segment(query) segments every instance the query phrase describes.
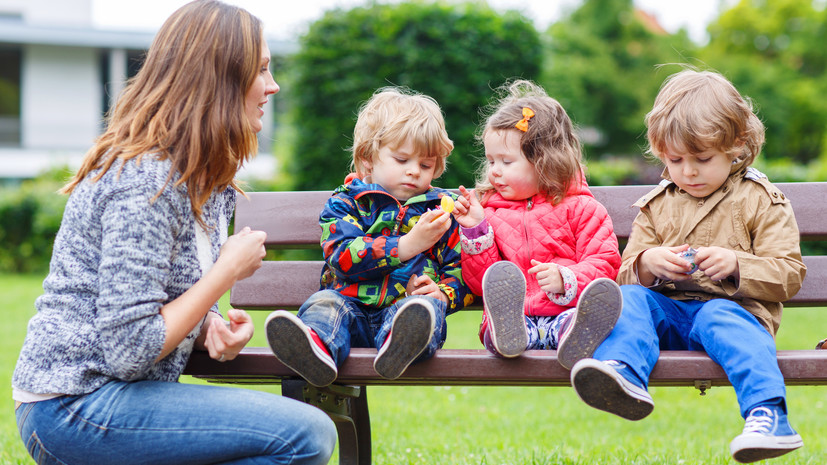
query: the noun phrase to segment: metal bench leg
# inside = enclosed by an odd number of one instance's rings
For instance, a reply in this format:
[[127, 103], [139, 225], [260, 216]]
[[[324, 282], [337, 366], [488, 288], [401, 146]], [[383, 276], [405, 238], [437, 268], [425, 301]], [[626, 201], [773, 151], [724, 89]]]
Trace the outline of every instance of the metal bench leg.
[[350, 386], [332, 385], [322, 388], [315, 387], [302, 380], [282, 380], [282, 395], [316, 406], [326, 412], [334, 422], [337, 428], [339, 443], [339, 465], [371, 465], [371, 440], [370, 423], [366, 391], [366, 386]]

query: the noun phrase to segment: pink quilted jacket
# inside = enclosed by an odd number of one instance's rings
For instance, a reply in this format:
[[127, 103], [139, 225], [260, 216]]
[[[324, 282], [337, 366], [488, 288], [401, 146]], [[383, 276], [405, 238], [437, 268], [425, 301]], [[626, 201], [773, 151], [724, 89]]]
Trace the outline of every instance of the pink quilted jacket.
[[[575, 306], [580, 293], [593, 280], [600, 277], [615, 279], [620, 265], [618, 242], [613, 230], [612, 222], [605, 207], [594, 198], [584, 180], [571, 188], [567, 197], [555, 207], [541, 195], [521, 201], [506, 200], [496, 193], [484, 202], [486, 220], [493, 230], [494, 236], [493, 245], [477, 254], [469, 254], [463, 248], [462, 257], [462, 277], [474, 294], [482, 296], [482, 277], [489, 266], [498, 260], [510, 260], [521, 268], [527, 279], [527, 293], [525, 311], [527, 315], [556, 316], [568, 308]], [[577, 295], [566, 305], [554, 304], [540, 287], [534, 275], [527, 274], [532, 258], [542, 262], [552, 262], [569, 269], [577, 280]]]

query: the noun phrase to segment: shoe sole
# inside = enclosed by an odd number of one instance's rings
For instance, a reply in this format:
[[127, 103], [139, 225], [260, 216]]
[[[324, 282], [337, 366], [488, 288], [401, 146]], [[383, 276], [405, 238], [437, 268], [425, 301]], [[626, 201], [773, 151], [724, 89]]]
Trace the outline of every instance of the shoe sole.
[[736, 438], [731, 445], [731, 453], [734, 459], [741, 463], [749, 463], [767, 459], [775, 458], [786, 454], [803, 446], [803, 442], [799, 434], [772, 438], [778, 441], [774, 447], [768, 447], [767, 442], [768, 438], [765, 436], [757, 435], [742, 439]]
[[[327, 354], [318, 354], [320, 350], [312, 340], [310, 334], [306, 331], [303, 323], [295, 316], [289, 313], [285, 313], [273, 317], [269, 317], [265, 323], [267, 341], [273, 353], [279, 361], [297, 373], [309, 383], [317, 387], [324, 387], [329, 385], [337, 378], [337, 370], [333, 361]], [[324, 361], [321, 357], [327, 357], [329, 362]]]
[[498, 261], [486, 270], [482, 283], [484, 304], [487, 314], [492, 343], [499, 354], [507, 358], [517, 357], [525, 351], [528, 341], [525, 324], [524, 307], [526, 288], [526, 280], [520, 269], [515, 265], [507, 261]]
[[558, 362], [569, 371], [579, 360], [592, 357], [595, 351], [611, 332], [622, 311], [622, 296], [619, 286], [612, 280], [605, 278], [600, 278], [591, 282], [581, 293], [571, 326], [567, 329], [568, 333], [562, 338], [557, 352]]
[[420, 302], [413, 301], [402, 306], [394, 317], [389, 338], [382, 346], [374, 362], [374, 370], [382, 377], [386, 379], [397, 379], [418, 356], [424, 352], [433, 335], [434, 329], [434, 316], [433, 309], [429, 303], [424, 304]]
[[572, 373], [572, 384], [578, 396], [588, 405], [594, 408], [611, 413], [625, 419], [635, 421], [643, 419], [653, 411], [654, 406], [648, 394], [633, 392], [629, 386], [634, 386], [629, 383], [618, 373], [610, 367], [603, 367], [598, 361], [594, 364], [576, 366]]

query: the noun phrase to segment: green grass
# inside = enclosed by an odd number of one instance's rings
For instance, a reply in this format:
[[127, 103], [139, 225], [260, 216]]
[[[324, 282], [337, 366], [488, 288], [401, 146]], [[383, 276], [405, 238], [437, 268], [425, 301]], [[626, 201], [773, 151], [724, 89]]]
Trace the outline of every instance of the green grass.
[[[713, 388], [703, 397], [694, 388], [651, 388], [656, 407], [652, 415], [640, 422], [629, 422], [586, 407], [569, 388], [499, 387], [370, 387], [368, 391], [371, 408], [374, 464], [461, 464], [488, 465], [511, 464], [551, 465], [564, 464], [734, 464], [728, 452], [729, 441], [743, 428], [733, 390], [728, 387]], [[6, 318], [0, 329], [0, 395], [8, 408], [0, 409], [0, 464], [32, 464], [17, 434], [11, 398], [10, 380], [28, 320], [33, 313], [33, 301], [40, 293], [41, 276], [0, 275], [0, 293], [6, 302]], [[827, 386], [792, 386], [787, 388], [791, 421], [804, 439], [805, 448], [766, 463], [822, 465], [827, 463], [827, 430], [823, 427], [827, 411]], [[827, 311], [795, 308], [786, 310], [778, 341], [779, 349], [808, 349], [827, 334]], [[447, 348], [479, 348], [476, 333], [479, 315], [473, 311], [450, 316]], [[253, 345], [264, 345], [263, 331], [254, 336]], [[279, 393], [279, 386], [263, 386], [256, 389]], [[266, 315], [255, 314], [258, 329]]]

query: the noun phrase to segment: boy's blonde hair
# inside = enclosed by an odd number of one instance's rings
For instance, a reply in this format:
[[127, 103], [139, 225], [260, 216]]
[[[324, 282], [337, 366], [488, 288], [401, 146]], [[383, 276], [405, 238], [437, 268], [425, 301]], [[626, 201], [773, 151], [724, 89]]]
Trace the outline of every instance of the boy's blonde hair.
[[454, 148], [453, 142], [448, 137], [442, 113], [438, 104], [433, 98], [402, 87], [385, 87], [377, 90], [369, 100], [364, 103], [360, 109], [354, 130], [351, 169], [362, 179], [369, 174], [365, 172], [364, 161], [372, 162], [382, 145], [397, 147], [408, 140], [427, 158], [432, 157], [436, 159], [434, 178], [439, 177], [445, 170], [446, 159]]
[[646, 116], [648, 147], [647, 152], [662, 160], [664, 151], [669, 147], [695, 154], [710, 149], [718, 149], [735, 159], [745, 162], [749, 166], [760, 152], [764, 142], [764, 125], [754, 113], [751, 100], [742, 96], [728, 80], [718, 73], [686, 69], [667, 78], [657, 95], [653, 108]]
[[[560, 103], [548, 95], [544, 89], [531, 81], [517, 80], [505, 84], [495, 91], [495, 96], [500, 97], [490, 108], [490, 113], [482, 130], [477, 135], [478, 142], [482, 143], [485, 136], [491, 131], [509, 130], [520, 131], [521, 137], [520, 148], [523, 154], [534, 167], [538, 176], [540, 192], [555, 205], [563, 200], [573, 182], [583, 175], [582, 156], [582, 149], [570, 118]], [[487, 180], [487, 164], [483, 162], [478, 176], [476, 191], [482, 200], [495, 189]], [[530, 108], [535, 114], [527, 121], [527, 130], [523, 132], [514, 126], [523, 119], [523, 108]]]

